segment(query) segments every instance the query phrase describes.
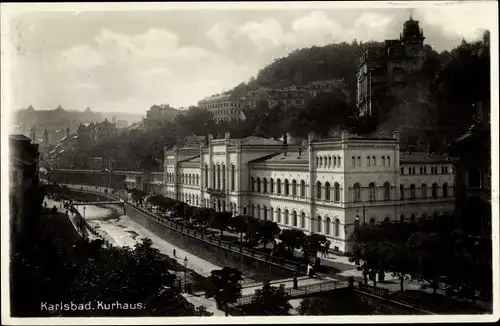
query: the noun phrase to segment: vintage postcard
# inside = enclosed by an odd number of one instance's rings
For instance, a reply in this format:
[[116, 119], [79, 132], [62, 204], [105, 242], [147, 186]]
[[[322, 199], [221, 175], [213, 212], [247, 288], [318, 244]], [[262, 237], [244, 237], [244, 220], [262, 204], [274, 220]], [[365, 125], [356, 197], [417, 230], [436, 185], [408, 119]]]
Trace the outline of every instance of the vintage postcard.
[[104, 324], [353, 323], [497, 321], [499, 317], [498, 214], [498, 10], [496, 1], [352, 2], [106, 3], [1, 4], [2, 325]]

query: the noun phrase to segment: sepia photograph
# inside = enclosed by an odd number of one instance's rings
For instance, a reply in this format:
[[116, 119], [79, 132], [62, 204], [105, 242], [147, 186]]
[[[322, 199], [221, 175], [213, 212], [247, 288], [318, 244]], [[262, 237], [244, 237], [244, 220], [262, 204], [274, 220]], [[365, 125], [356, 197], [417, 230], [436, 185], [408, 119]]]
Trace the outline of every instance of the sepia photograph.
[[411, 1], [322, 2], [66, 3], [1, 4], [2, 298], [2, 325], [262, 323], [358, 322], [493, 321], [499, 320], [498, 123], [498, 4], [494, 1]]

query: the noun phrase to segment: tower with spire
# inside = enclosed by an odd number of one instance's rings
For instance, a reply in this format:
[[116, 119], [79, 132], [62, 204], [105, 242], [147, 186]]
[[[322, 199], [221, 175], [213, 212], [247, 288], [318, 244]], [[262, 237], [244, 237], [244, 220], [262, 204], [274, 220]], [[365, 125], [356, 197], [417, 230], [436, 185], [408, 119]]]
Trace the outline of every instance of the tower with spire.
[[357, 102], [358, 116], [378, 116], [384, 108], [380, 107], [378, 95], [379, 91], [384, 85], [391, 84], [406, 84], [415, 81], [425, 61], [426, 55], [424, 44], [425, 37], [422, 30], [419, 25], [419, 21], [414, 20], [412, 9], [409, 13], [409, 18], [403, 25], [403, 29], [398, 39], [386, 40], [383, 45], [366, 49], [361, 58], [358, 66], [357, 81]]

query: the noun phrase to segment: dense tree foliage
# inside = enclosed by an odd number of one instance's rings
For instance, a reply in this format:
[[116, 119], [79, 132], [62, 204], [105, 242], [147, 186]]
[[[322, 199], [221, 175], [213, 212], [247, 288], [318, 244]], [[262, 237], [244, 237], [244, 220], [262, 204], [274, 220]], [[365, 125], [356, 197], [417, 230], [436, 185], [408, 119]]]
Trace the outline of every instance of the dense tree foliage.
[[419, 223], [393, 223], [385, 222], [378, 225], [361, 225], [357, 227], [353, 235], [354, 245], [350, 259], [356, 263], [365, 276], [369, 276], [376, 287], [376, 275], [385, 272], [390, 272], [399, 278], [402, 292], [404, 290], [403, 281], [407, 278], [418, 279], [426, 282], [436, 291], [440, 284], [447, 286], [450, 291], [456, 291], [474, 300], [478, 292], [487, 295], [491, 292], [492, 273], [491, 252], [491, 239], [467, 235], [455, 229], [452, 216], [440, 216], [433, 220], [424, 220]]
[[293, 308], [289, 302], [289, 295], [285, 291], [285, 287], [274, 287], [269, 284], [265, 284], [262, 289], [257, 289], [250, 305], [248, 309], [248, 313], [252, 315], [261, 315], [272, 316], [289, 315], [289, 310]]
[[219, 308], [225, 307], [226, 315], [228, 315], [228, 304], [235, 303], [241, 296], [241, 287], [242, 273], [236, 269], [228, 267], [224, 267], [223, 269], [211, 271], [211, 275], [207, 278], [205, 293], [206, 298], [214, 298]]
[[[13, 316], [33, 317], [42, 316], [196, 316], [204, 309], [196, 310], [194, 306], [183, 298], [174, 286], [175, 276], [168, 271], [174, 269], [169, 260], [160, 255], [157, 249], [152, 248], [151, 240], [145, 239], [133, 248], [104, 248], [101, 239], [88, 243], [80, 238], [67, 218], [59, 214], [50, 215], [45, 214], [38, 224], [30, 239], [26, 239], [12, 248], [11, 261], [11, 304]], [[52, 306], [59, 303], [75, 304], [76, 309]]]

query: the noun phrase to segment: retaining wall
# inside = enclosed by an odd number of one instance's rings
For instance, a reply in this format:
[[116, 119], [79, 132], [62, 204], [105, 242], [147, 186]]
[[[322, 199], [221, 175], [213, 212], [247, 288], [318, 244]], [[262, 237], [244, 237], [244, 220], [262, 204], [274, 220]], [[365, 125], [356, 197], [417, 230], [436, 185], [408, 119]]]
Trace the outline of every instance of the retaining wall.
[[217, 243], [195, 237], [192, 230], [188, 233], [185, 229], [182, 231], [166, 225], [148, 216], [144, 213], [127, 203], [125, 203], [125, 207], [126, 215], [139, 224], [152, 232], [156, 235], [192, 254], [207, 260], [216, 265], [223, 267], [232, 267], [242, 271], [243, 275], [252, 278], [254, 278], [256, 272], [262, 274], [279, 275], [282, 277], [292, 277], [295, 271], [271, 262], [270, 262], [238, 252], [237, 246], [235, 250], [219, 246]]

